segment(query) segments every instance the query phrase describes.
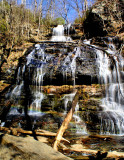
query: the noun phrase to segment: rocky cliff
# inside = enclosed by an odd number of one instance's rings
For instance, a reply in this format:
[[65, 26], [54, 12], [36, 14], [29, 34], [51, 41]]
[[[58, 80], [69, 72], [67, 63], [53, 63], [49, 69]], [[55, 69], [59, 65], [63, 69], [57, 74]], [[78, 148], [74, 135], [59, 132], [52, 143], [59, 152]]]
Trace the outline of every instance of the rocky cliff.
[[124, 24], [124, 1], [122, 0], [115, 0], [113, 1], [107, 0], [105, 1], [98, 1], [92, 8], [83, 24], [84, 28], [84, 32], [88, 38], [100, 36], [107, 36], [105, 35], [112, 36], [119, 36], [122, 38], [124, 38], [124, 28], [123, 30]]

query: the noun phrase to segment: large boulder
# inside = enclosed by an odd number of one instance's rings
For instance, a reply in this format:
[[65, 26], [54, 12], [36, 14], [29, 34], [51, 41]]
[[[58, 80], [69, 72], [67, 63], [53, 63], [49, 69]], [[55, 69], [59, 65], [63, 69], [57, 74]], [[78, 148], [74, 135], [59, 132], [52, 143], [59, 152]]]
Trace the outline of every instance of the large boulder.
[[[24, 160], [22, 159], [31, 160], [66, 160], [71, 160], [71, 158], [69, 158], [60, 153], [61, 152], [56, 151], [51, 147], [44, 143], [40, 142], [37, 141], [30, 137], [27, 138], [17, 137], [9, 135], [1, 135], [1, 141], [3, 145], [3, 146], [1, 145], [3, 149], [0, 152], [0, 158], [3, 159], [9, 160], [10, 159], [17, 159]], [[8, 145], [9, 147], [9, 148], [7, 147]], [[5, 149], [6, 147], [6, 151]]]
[[123, 23], [124, 17], [123, 19], [124, 12], [123, 10], [124, 2], [123, 0], [119, 0], [113, 1], [107, 0], [105, 1], [100, 1], [94, 4], [94, 5], [91, 10], [87, 15], [87, 17], [83, 24], [84, 28], [84, 32], [88, 38], [100, 36], [104, 36], [109, 35], [114, 36], [123, 32]]
[[106, 35], [107, 33], [105, 29], [104, 31], [104, 25], [103, 20], [98, 14], [91, 12], [88, 14], [88, 16], [84, 22], [83, 24], [84, 28], [84, 32], [87, 38], [90, 38], [100, 36], [102, 37]]

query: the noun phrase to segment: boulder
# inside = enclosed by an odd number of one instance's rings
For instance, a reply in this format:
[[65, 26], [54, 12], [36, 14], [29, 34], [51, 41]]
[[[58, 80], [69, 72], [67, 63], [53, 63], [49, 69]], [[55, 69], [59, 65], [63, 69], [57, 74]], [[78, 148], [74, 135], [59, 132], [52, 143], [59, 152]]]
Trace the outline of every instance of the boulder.
[[[6, 160], [13, 159], [17, 159], [24, 160], [22, 159], [31, 160], [66, 160], [71, 160], [71, 158], [69, 158], [57, 151], [56, 151], [51, 147], [44, 143], [37, 141], [30, 137], [26, 138], [19, 137], [8, 135], [1, 135], [1, 141], [4, 148], [4, 150], [0, 150], [3, 152], [4, 151], [6, 152], [5, 148], [8, 146], [9, 146], [8, 152], [6, 153], [0, 153], [1, 157], [0, 158], [4, 159], [5, 158]], [[8, 154], [8, 158], [7, 156]]]
[[100, 36], [107, 36], [105, 35], [113, 36], [118, 35], [123, 32], [123, 31], [124, 11], [123, 12], [124, 1], [120, 0], [116, 0], [110, 1], [111, 0], [107, 0], [105, 1], [100, 1], [94, 4], [94, 5], [91, 10], [87, 15], [87, 17], [83, 24], [84, 28], [84, 33], [85, 33], [87, 38], [95, 37]]

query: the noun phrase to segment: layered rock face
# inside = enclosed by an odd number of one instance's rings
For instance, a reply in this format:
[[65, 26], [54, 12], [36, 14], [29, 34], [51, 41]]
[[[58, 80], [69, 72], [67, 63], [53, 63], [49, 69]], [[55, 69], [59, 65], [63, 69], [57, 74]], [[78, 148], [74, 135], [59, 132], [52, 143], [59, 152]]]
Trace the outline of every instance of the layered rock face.
[[[35, 45], [35, 46], [27, 57], [26, 72], [25, 71], [27, 79], [31, 86], [32, 83], [36, 85], [69, 85], [78, 84], [76, 85], [82, 84], [86, 84], [97, 83], [98, 81], [98, 68], [96, 62], [95, 64], [96, 58], [95, 50], [89, 46], [85, 45], [85, 44], [79, 47], [76, 43], [71, 42], [67, 44], [61, 43], [50, 43], [45, 45], [43, 44]], [[20, 71], [23, 68], [25, 60], [22, 60], [20, 66]], [[41, 75], [40, 79], [39, 75]], [[34, 78], [37, 77], [37, 79]]]

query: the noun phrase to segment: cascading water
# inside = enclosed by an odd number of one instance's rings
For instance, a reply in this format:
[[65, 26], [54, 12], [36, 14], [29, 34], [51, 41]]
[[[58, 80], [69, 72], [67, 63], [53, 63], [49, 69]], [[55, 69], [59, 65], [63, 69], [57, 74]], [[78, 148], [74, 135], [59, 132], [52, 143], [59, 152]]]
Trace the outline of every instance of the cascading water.
[[75, 112], [73, 116], [75, 120], [76, 126], [76, 133], [79, 134], [85, 135], [88, 134], [87, 127], [86, 129], [86, 124], [84, 122], [80, 117], [79, 112], [79, 104], [77, 103], [75, 110]]
[[72, 92], [74, 93], [64, 95], [63, 100], [64, 98], [64, 105], [65, 109], [64, 113], [66, 114], [68, 110], [67, 106], [68, 108], [68, 103], [71, 102], [71, 104], [75, 95], [75, 92]]
[[53, 28], [53, 35], [51, 39], [51, 41], [55, 41], [53, 42], [58, 41], [65, 41], [63, 42], [68, 41], [72, 41], [72, 39], [68, 36], [69, 37], [64, 36], [64, 26], [62, 25], [58, 25], [57, 27]]
[[[84, 55], [87, 51], [87, 47], [91, 47], [93, 51], [92, 53], [96, 52], [96, 63], [99, 69], [99, 75], [100, 83], [105, 84], [105, 98], [102, 99], [102, 103], [103, 111], [99, 115], [101, 122], [101, 131], [100, 129], [101, 134], [124, 134], [124, 109], [123, 111], [124, 105], [123, 90], [122, 71], [124, 66], [124, 62], [122, 62], [122, 57], [120, 57], [121, 61], [114, 55], [112, 55], [116, 53], [115, 47], [110, 40], [109, 44], [105, 44], [109, 47], [105, 51], [98, 49], [96, 49], [97, 47], [90, 44], [90, 40], [84, 42], [84, 46], [73, 47], [73, 50], [70, 52], [62, 50], [64, 52], [57, 54], [47, 54], [46, 51], [45, 45], [41, 44], [36, 44], [33, 50], [26, 56], [27, 62], [18, 68], [17, 80], [17, 84], [11, 93], [11, 97], [14, 97], [17, 101], [24, 89], [25, 84], [24, 77], [25, 73], [28, 69], [29, 75], [28, 73], [29, 87], [33, 86], [31, 89], [32, 99], [30, 103], [30, 111], [34, 110], [38, 112], [41, 111], [42, 103], [46, 96], [43, 90], [43, 85], [51, 85], [55, 79], [54, 86], [57, 82], [60, 86], [60, 84], [57, 79], [58, 77], [61, 82], [61, 85], [66, 84], [66, 82], [69, 78], [69, 84], [75, 86], [77, 81], [77, 74], [82, 74], [82, 70], [77, 70], [77, 68], [83, 68], [84, 61], [86, 59]], [[64, 30], [63, 26], [59, 26], [53, 29], [54, 35], [60, 40], [64, 35]], [[71, 94], [65, 95], [64, 99], [65, 111], [66, 112], [69, 101], [72, 103], [74, 96], [73, 91]], [[79, 115], [77, 113], [73, 115], [77, 121], [76, 123], [81, 123], [85, 125], [83, 121], [81, 122]], [[53, 36], [51, 41], [57, 41]], [[80, 62], [82, 66], [78, 67]], [[78, 111], [78, 103], [76, 109]], [[51, 80], [47, 83], [49, 78]], [[88, 131], [84, 130], [83, 133]]]
[[[32, 111], [36, 111], [40, 112], [41, 110], [41, 105], [42, 101], [44, 98], [45, 97], [43, 93], [42, 92], [42, 87], [41, 87], [43, 84], [44, 75], [46, 74], [46, 70], [45, 63], [46, 65], [47, 56], [45, 56], [44, 49], [38, 44], [36, 44], [35, 47], [35, 52], [32, 53], [32, 51], [27, 57], [27, 63], [29, 66], [33, 64], [36, 65], [35, 71], [33, 77], [33, 83], [35, 84], [35, 88], [32, 93], [33, 97], [34, 97], [33, 101], [30, 106], [30, 110]], [[37, 56], [37, 60], [36, 58]]]
[[[102, 103], [101, 106], [103, 107], [103, 111], [100, 113], [101, 121], [101, 134], [117, 134], [121, 135], [124, 134], [124, 86], [121, 75], [122, 70], [119, 70], [124, 67], [122, 60], [124, 63], [124, 61], [123, 57], [118, 58], [114, 55], [115, 51], [114, 49], [114, 52], [110, 51], [110, 47], [107, 51], [112, 54], [113, 52], [113, 55], [111, 55], [111, 58], [104, 52], [100, 50], [96, 50], [97, 59], [97, 63], [99, 67], [99, 71], [100, 81], [101, 83], [105, 84], [105, 98], [102, 99]], [[111, 63], [111, 59], [113, 59], [113, 63], [112, 65]], [[120, 62], [121, 59], [121, 64]]]
[[[75, 109], [75, 114], [74, 112], [73, 117], [75, 122], [76, 128], [76, 133], [79, 134], [83, 135], [88, 134], [88, 132], [86, 128], [86, 124], [84, 122], [80, 117], [79, 112], [79, 105], [77, 102]], [[64, 114], [67, 114], [68, 109], [69, 109], [71, 108], [68, 108], [69, 102], [72, 104], [72, 102], [76, 93], [77, 92], [74, 92], [69, 94], [64, 95], [63, 100], [64, 98], [64, 105], [65, 109]]]
[[67, 80], [67, 73], [70, 73], [71, 71], [73, 81], [73, 85], [75, 86], [75, 82], [76, 68], [76, 58], [79, 57], [80, 57], [81, 53], [80, 47], [75, 47], [73, 52], [70, 52], [66, 58], [64, 59], [62, 67], [63, 73], [63, 78]]
[[66, 34], [69, 36], [70, 29], [71, 25], [71, 23], [68, 24], [64, 26], [66, 27], [64, 27], [65, 29]]

